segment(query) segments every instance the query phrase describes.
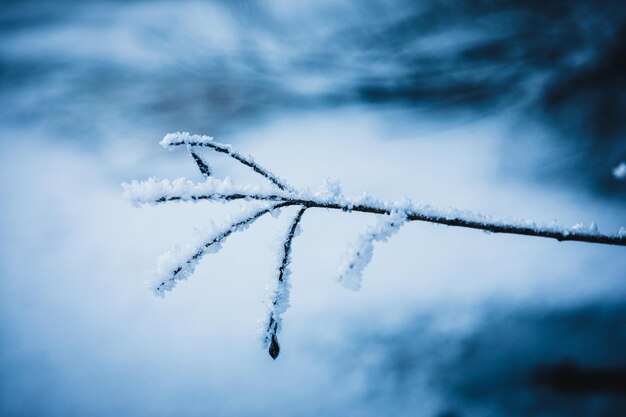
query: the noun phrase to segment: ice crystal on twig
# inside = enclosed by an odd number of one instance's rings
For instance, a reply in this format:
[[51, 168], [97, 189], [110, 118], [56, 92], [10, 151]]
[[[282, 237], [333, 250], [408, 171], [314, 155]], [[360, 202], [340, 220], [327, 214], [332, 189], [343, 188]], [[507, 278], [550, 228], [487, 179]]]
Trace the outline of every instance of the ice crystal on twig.
[[197, 146], [210, 148], [220, 153], [225, 154], [246, 166], [250, 167], [251, 169], [271, 182], [280, 189], [284, 191], [293, 191], [293, 188], [268, 170], [256, 163], [252, 157], [246, 156], [232, 150], [230, 145], [214, 142], [213, 137], [202, 135], [191, 135], [186, 132], [168, 133], [159, 144], [168, 149], [172, 149], [177, 146], [184, 145], [191, 147]]
[[275, 360], [280, 351], [277, 335], [281, 328], [282, 324], [282, 314], [289, 308], [289, 297], [291, 286], [290, 280], [291, 274], [290, 268], [292, 243], [294, 238], [300, 231], [299, 223], [307, 207], [302, 207], [298, 212], [292, 221], [278, 251], [278, 264], [276, 286], [273, 292], [272, 297], [271, 306], [265, 327], [264, 343], [271, 357]]
[[350, 247], [349, 253], [340, 269], [338, 280], [344, 287], [355, 291], [361, 289], [363, 272], [373, 257], [374, 242], [385, 242], [405, 224], [406, 220], [406, 212], [395, 210], [388, 215], [378, 217], [377, 223], [367, 228], [365, 232], [359, 236], [358, 241]]
[[281, 205], [280, 204], [269, 207], [259, 208], [253, 209], [235, 218], [230, 218], [228, 222], [219, 227], [212, 227], [210, 232], [202, 239], [184, 246], [178, 246], [160, 257], [157, 268], [154, 272], [154, 275], [151, 287], [156, 295], [163, 296], [166, 291], [171, 291], [177, 282], [188, 278], [194, 271], [197, 264], [204, 255], [217, 252], [221, 249], [221, 245], [227, 237], [233, 233], [245, 230], [249, 225], [262, 216]]

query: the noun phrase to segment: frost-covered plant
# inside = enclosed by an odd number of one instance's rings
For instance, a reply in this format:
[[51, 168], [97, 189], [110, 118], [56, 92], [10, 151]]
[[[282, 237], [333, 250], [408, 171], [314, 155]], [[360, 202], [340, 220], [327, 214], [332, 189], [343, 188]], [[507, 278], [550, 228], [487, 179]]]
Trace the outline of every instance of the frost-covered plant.
[[[589, 226], [578, 224], [568, 228], [526, 221], [507, 221], [456, 209], [439, 210], [426, 205], [418, 206], [406, 201], [392, 203], [380, 201], [365, 195], [352, 198], [344, 197], [338, 182], [326, 181], [318, 192], [303, 191], [293, 187], [260, 165], [252, 158], [236, 152], [228, 145], [215, 142], [212, 137], [185, 133], [170, 133], [159, 143], [167, 149], [185, 146], [204, 177], [204, 181], [197, 183], [181, 178], [172, 181], [151, 179], [123, 184], [124, 194], [135, 205], [164, 203], [170, 201], [212, 201], [223, 202], [242, 200], [249, 202], [249, 209], [219, 225], [213, 225], [200, 237], [161, 256], [150, 285], [156, 295], [161, 296], [174, 288], [178, 281], [188, 278], [204, 255], [219, 251], [223, 242], [234, 232], [243, 231], [256, 220], [269, 213], [277, 214], [280, 208], [293, 206], [300, 207], [279, 244], [275, 286], [263, 330], [264, 343], [271, 357], [275, 360], [280, 351], [277, 334], [281, 331], [282, 315], [289, 307], [291, 250], [293, 239], [299, 234], [301, 221], [306, 210], [319, 208], [338, 210], [346, 213], [361, 212], [378, 216], [378, 221], [366, 229], [349, 249], [347, 257], [339, 269], [338, 281], [345, 287], [356, 291], [361, 287], [363, 271], [371, 260], [375, 242], [385, 242], [407, 222], [420, 221], [481, 230], [490, 233], [504, 233], [557, 239], [561, 241], [576, 241], [626, 246], [626, 229], [622, 227], [617, 234], [601, 234], [594, 222]], [[201, 146], [230, 157], [251, 169], [268, 182], [268, 186], [254, 185], [236, 186], [228, 178], [224, 180], [215, 178], [209, 165], [195, 150]]]

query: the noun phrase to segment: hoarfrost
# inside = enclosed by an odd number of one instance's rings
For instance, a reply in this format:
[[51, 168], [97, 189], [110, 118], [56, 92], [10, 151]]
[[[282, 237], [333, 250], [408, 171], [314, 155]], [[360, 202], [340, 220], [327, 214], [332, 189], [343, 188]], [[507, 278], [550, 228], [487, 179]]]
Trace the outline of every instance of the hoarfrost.
[[290, 267], [292, 242], [295, 236], [299, 235], [302, 231], [299, 223], [306, 208], [302, 207], [292, 221], [286, 233], [280, 241], [276, 254], [277, 274], [276, 286], [271, 295], [272, 302], [265, 323], [263, 341], [265, 347], [268, 348], [270, 356], [274, 359], [279, 355], [280, 349], [277, 338], [277, 335], [280, 331], [282, 327], [282, 316], [290, 306], [289, 299], [291, 287], [291, 271]]
[[166, 134], [159, 144], [163, 147], [170, 150], [177, 146], [182, 144], [193, 145], [201, 145], [214, 142], [214, 138], [210, 136], [204, 135], [191, 134], [187, 132], [177, 132]]
[[[167, 149], [171, 149], [176, 146], [185, 145], [190, 149], [194, 146], [208, 147], [220, 153], [223, 153], [234, 159], [240, 163], [250, 168], [255, 172], [268, 180], [281, 190], [293, 192], [295, 190], [283, 180], [256, 162], [253, 157], [244, 155], [237, 152], [233, 151], [230, 145], [214, 142], [213, 137], [202, 135], [192, 135], [187, 132], [178, 132], [174, 133], [168, 133], [159, 144]], [[208, 167], [204, 162], [198, 163], [201, 158], [194, 158], [204, 176], [209, 176]]]
[[325, 178], [320, 186], [314, 196], [319, 199], [330, 200], [335, 200], [342, 199], [343, 195], [341, 185], [339, 180], [335, 178]]
[[156, 178], [152, 177], [145, 181], [134, 181], [122, 184], [124, 198], [136, 206], [146, 204], [155, 204], [167, 201], [193, 201], [206, 200], [229, 201], [227, 196], [238, 195], [244, 196], [255, 195], [268, 195], [271, 190], [254, 185], [238, 186], [233, 185], [229, 177], [222, 180], [212, 177], [207, 177], [204, 182], [196, 183], [182, 177], [174, 180], [159, 180]]
[[202, 157], [195, 152], [192, 145], [187, 145], [187, 149], [190, 155], [191, 155], [197, 166], [204, 178], [208, 178], [212, 174], [210, 166], [204, 161]]
[[344, 287], [355, 291], [360, 289], [362, 284], [362, 275], [364, 270], [372, 259], [374, 247], [374, 242], [385, 242], [401, 228], [407, 220], [407, 216], [406, 212], [398, 210], [393, 210], [391, 214], [379, 217], [377, 223], [368, 227], [366, 231], [360, 235], [356, 243], [349, 248], [348, 255], [340, 268], [340, 272], [338, 280]]
[[177, 246], [160, 257], [152, 278], [148, 283], [149, 286], [157, 296], [164, 296], [166, 291], [171, 291], [179, 281], [187, 279], [194, 271], [199, 261], [204, 255], [217, 252], [221, 249], [221, 245], [227, 237], [236, 232], [245, 230], [250, 224], [274, 208], [257, 208], [242, 213], [236, 217], [229, 217], [228, 221], [219, 226], [211, 225], [201, 236], [197, 236], [194, 241], [183, 246]]
[[224, 202], [235, 200], [283, 202], [287, 205], [305, 204], [311, 207], [323, 207], [339, 209], [347, 212], [354, 210], [382, 213], [397, 211], [404, 212], [410, 220], [416, 220], [481, 229], [487, 233], [548, 234], [557, 239], [570, 239], [574, 237], [599, 236], [611, 239], [624, 237], [615, 235], [599, 235], [597, 225], [593, 223], [589, 226], [579, 223], [568, 228], [560, 226], [556, 221], [545, 224], [526, 219], [498, 218], [468, 211], [449, 208], [435, 208], [429, 205], [413, 205], [409, 199], [394, 203], [377, 200], [365, 193], [352, 197], [344, 197], [338, 181], [328, 180], [316, 191], [287, 191], [277, 189], [269, 185], [261, 187], [257, 185], [234, 186], [229, 178], [222, 180], [207, 176], [204, 182], [197, 183], [181, 178], [171, 181], [151, 178], [146, 181], [134, 181], [122, 184], [124, 197], [134, 205], [157, 204], [169, 201], [189, 201], [194, 202], [206, 200]]
[[[282, 207], [299, 206], [300, 210], [293, 220], [277, 251], [277, 280], [271, 296], [271, 304], [263, 326], [263, 339], [271, 357], [275, 360], [280, 351], [277, 336], [282, 324], [282, 316], [289, 307], [291, 250], [292, 239], [301, 232], [299, 223], [304, 211], [310, 208], [320, 208], [370, 213], [378, 216], [377, 223], [368, 227], [351, 247], [339, 272], [338, 281], [347, 288], [357, 290], [361, 287], [363, 271], [372, 259], [375, 242], [385, 242], [408, 221], [416, 221], [481, 230], [487, 233], [504, 233], [575, 241], [622, 245], [626, 245], [626, 228], [622, 227], [617, 234], [600, 234], [596, 224], [576, 224], [568, 228], [559, 226], [556, 221], [546, 224], [523, 219], [504, 219], [452, 208], [438, 209], [428, 205], [413, 205], [411, 201], [388, 202], [375, 199], [366, 193], [352, 197], [345, 197], [338, 180], [328, 179], [315, 191], [295, 189], [260, 165], [252, 158], [233, 151], [229, 145], [217, 143], [209, 136], [177, 132], [166, 135], [159, 144], [168, 149], [184, 144], [205, 178], [204, 182], [195, 183], [182, 177], [172, 181], [150, 178], [146, 181], [134, 181], [122, 184], [124, 197], [134, 205], [157, 204], [169, 201], [221, 201], [244, 200], [261, 204], [219, 226], [212, 225], [201, 235], [186, 245], [178, 246], [161, 256], [150, 284], [151, 289], [160, 296], [173, 289], [177, 282], [188, 278], [194, 271], [201, 258], [206, 254], [219, 251], [223, 242], [232, 233], [243, 230], [257, 219], [268, 213], [277, 218]], [[206, 147], [227, 155], [249, 168], [273, 184], [263, 188], [255, 185], [234, 186], [229, 178], [222, 180], [212, 177], [210, 167], [193, 149], [197, 146]], [[612, 171], [616, 178], [626, 179], [626, 162], [622, 162]]]

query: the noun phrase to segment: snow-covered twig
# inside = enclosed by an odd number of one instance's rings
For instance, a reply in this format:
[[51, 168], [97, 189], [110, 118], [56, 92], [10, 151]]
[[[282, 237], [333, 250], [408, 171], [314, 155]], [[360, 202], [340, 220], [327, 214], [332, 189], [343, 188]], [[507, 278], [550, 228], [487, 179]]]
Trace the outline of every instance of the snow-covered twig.
[[159, 182], [151, 178], [146, 182], [134, 182], [124, 185], [127, 198], [135, 204], [156, 204], [172, 201], [187, 201], [194, 202], [206, 200], [220, 201], [249, 200], [280, 202], [290, 205], [298, 205], [310, 208], [321, 208], [353, 212], [389, 215], [395, 210], [402, 210], [407, 214], [407, 221], [420, 221], [451, 226], [475, 229], [491, 233], [498, 233], [531, 236], [555, 239], [559, 241], [571, 241], [626, 246], [626, 235], [623, 231], [613, 234], [599, 233], [595, 227], [585, 227], [579, 224], [569, 227], [563, 227], [552, 224], [542, 224], [529, 220], [505, 220], [470, 212], [453, 209], [437, 209], [427, 205], [417, 206], [408, 203], [400, 205], [382, 202], [367, 197], [345, 198], [338, 196], [327, 196], [321, 197], [305, 192], [255, 191], [255, 186], [239, 187], [213, 182], [194, 184], [188, 180], [180, 179], [173, 182], [166, 180]]
[[272, 304], [268, 316], [267, 323], [265, 329], [264, 342], [270, 356], [274, 359], [279, 355], [280, 349], [277, 337], [282, 325], [282, 314], [289, 308], [289, 297], [291, 286], [290, 279], [291, 273], [290, 269], [292, 241], [298, 233], [299, 223], [307, 207], [302, 207], [295, 216], [289, 228], [283, 244], [279, 251], [279, 260], [278, 273], [276, 287], [272, 295]]
[[230, 145], [215, 142], [212, 137], [204, 135], [192, 135], [186, 132], [168, 133], [159, 144], [167, 149], [171, 149], [176, 146], [185, 145], [193, 147], [193, 146], [208, 147], [220, 153], [224, 153], [244, 165], [249, 167], [275, 185], [280, 189], [286, 191], [293, 191], [292, 187], [272, 173], [255, 162], [253, 158], [241, 154], [232, 150]]
[[338, 280], [344, 287], [353, 290], [360, 290], [362, 283], [362, 276], [363, 272], [373, 257], [374, 242], [386, 242], [388, 238], [397, 232], [406, 222], [406, 212], [395, 210], [387, 216], [381, 216], [376, 224], [368, 228], [364, 233], [360, 235], [358, 241], [351, 248], [349, 255], [345, 260], [340, 269]]
[[198, 262], [205, 254], [218, 252], [221, 248], [221, 243], [234, 232], [245, 230], [249, 225], [262, 216], [274, 210], [289, 205], [284, 203], [280, 203], [272, 206], [259, 209], [254, 209], [249, 212], [242, 215], [236, 219], [232, 219], [226, 224], [221, 227], [215, 228], [203, 239], [193, 244], [188, 244], [182, 248], [178, 247], [160, 257], [151, 287], [155, 294], [160, 296], [164, 296], [165, 292], [173, 289], [177, 282], [186, 279], [193, 273]]
[[[289, 265], [291, 261], [291, 245], [305, 210], [316, 208], [336, 210], [348, 213], [359, 212], [381, 216], [381, 221], [361, 235], [359, 241], [342, 268], [339, 280], [347, 288], [358, 289], [361, 285], [361, 276], [373, 253], [373, 241], [384, 242], [406, 222], [418, 221], [480, 230], [490, 233], [500, 233], [549, 238], [561, 241], [573, 241], [626, 246], [626, 229], [622, 227], [616, 234], [604, 234], [599, 232], [594, 222], [589, 227], [579, 224], [569, 227], [541, 224], [526, 220], [505, 220], [454, 209], [436, 209], [427, 205], [417, 206], [409, 202], [397, 203], [387, 203], [365, 196], [346, 199], [337, 183], [326, 183], [324, 191], [315, 193], [295, 189], [253, 160], [232, 150], [229, 145], [215, 143], [211, 137], [184, 133], [167, 134], [160, 144], [168, 149], [185, 144], [204, 178], [204, 182], [196, 183], [182, 178], [172, 181], [151, 179], [142, 182], [136, 181], [123, 185], [125, 197], [135, 205], [164, 203], [170, 201], [212, 201], [223, 202], [242, 200], [264, 204], [217, 228], [213, 228], [204, 238], [163, 255], [160, 259], [152, 289], [156, 294], [161, 295], [173, 288], [177, 282], [190, 276], [203, 255], [219, 250], [221, 244], [232, 232], [243, 230], [260, 217], [284, 207], [300, 206], [298, 213], [294, 218], [279, 251], [278, 277], [266, 326], [264, 339], [271, 358], [277, 358], [279, 351], [277, 336], [281, 323], [281, 316], [289, 305]], [[194, 146], [202, 146], [227, 155], [253, 170], [271, 182], [272, 186], [263, 187], [252, 185], [242, 187], [233, 185], [228, 178], [224, 180], [216, 179], [212, 174], [208, 164], [193, 150]]]
[[207, 178], [211, 175], [211, 171], [209, 165], [194, 151], [193, 146], [189, 145], [188, 146], [188, 150], [190, 154], [196, 163], [202, 175], [206, 178]]

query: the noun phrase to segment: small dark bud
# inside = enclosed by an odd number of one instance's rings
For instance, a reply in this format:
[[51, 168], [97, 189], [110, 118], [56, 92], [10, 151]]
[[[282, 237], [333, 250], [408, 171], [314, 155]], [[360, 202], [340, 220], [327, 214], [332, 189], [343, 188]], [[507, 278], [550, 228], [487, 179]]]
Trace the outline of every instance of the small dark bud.
[[273, 334], [271, 340], [270, 345], [268, 351], [269, 355], [275, 360], [278, 356], [280, 352], [280, 347], [276, 338]]

